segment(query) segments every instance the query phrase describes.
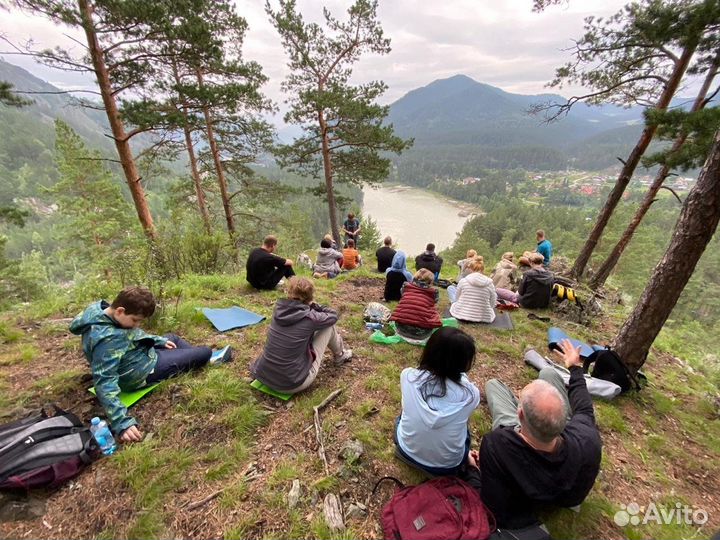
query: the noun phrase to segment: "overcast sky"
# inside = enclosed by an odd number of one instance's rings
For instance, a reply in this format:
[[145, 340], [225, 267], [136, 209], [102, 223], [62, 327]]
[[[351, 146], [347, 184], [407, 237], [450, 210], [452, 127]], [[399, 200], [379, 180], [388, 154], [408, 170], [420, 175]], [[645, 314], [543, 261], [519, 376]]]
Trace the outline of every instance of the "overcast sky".
[[[392, 52], [384, 56], [366, 56], [356, 67], [354, 80], [358, 82], [381, 79], [390, 87], [382, 102], [395, 101], [409, 91], [441, 78], [461, 74], [515, 93], [532, 94], [546, 91], [544, 86], [553, 76], [555, 69], [569, 59], [568, 53], [562, 50], [571, 44], [571, 39], [581, 37], [584, 16], [593, 15], [609, 15], [622, 7], [627, 0], [570, 0], [566, 6], [552, 6], [542, 13], [531, 12], [532, 0], [380, 0], [379, 17], [386, 35], [392, 39]], [[238, 12], [247, 19], [249, 26], [244, 57], [260, 62], [270, 79], [265, 88], [267, 95], [280, 104], [283, 100], [279, 85], [287, 72], [285, 57], [277, 35], [264, 11], [264, 0], [236, 0]], [[0, 13], [0, 32], [18, 43], [32, 37], [37, 46], [52, 47], [58, 45], [80, 51], [80, 47], [70, 37], [83, 41], [83, 35], [78, 31], [52, 25], [42, 17], [15, 12]], [[63, 88], [92, 87], [94, 81], [34, 64], [31, 59], [5, 55], [5, 60], [20, 65], [39, 77]], [[297, 0], [306, 19], [320, 21], [324, 5], [341, 19], [350, 2], [338, 0]], [[567, 96], [574, 88], [560, 92]]]

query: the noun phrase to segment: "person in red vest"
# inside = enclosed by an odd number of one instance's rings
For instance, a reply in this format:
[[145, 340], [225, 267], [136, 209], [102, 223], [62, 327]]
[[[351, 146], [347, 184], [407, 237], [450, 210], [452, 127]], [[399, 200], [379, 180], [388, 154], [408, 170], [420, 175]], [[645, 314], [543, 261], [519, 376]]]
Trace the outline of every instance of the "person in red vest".
[[426, 269], [420, 269], [414, 274], [412, 282], [404, 283], [401, 290], [401, 299], [392, 314], [391, 320], [395, 321], [397, 334], [403, 337], [415, 340], [425, 340], [432, 334], [433, 330], [442, 326], [442, 321], [436, 307], [439, 297], [439, 290], [432, 286], [434, 276], [432, 272]]

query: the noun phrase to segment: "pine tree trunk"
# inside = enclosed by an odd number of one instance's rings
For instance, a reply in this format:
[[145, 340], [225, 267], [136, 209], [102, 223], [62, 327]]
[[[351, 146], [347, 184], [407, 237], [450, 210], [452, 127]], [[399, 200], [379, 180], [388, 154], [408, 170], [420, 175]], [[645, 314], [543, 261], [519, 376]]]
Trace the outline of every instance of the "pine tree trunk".
[[[656, 131], [656, 126], [646, 126], [643, 131], [639, 140], [625, 162], [614, 187], [604, 205], [587, 240], [575, 262], [571, 272], [577, 279], [581, 279], [590, 258], [625, 190], [631, 179], [640, 160], [650, 143]], [[687, 45], [681, 56], [676, 63], [672, 74], [655, 106], [656, 110], [665, 110], [669, 104], [679, 85], [698, 44]]]
[[343, 245], [338, 223], [337, 207], [335, 198], [330, 149], [327, 134], [327, 125], [322, 111], [318, 111], [318, 119], [322, 140], [322, 156], [327, 198], [329, 210], [329, 216], [332, 234], [334, 239], [338, 246]]
[[[232, 239], [236, 232], [234, 219], [228, 191], [228, 187], [223, 166], [220, 158], [220, 154], [214, 132], [212, 115], [208, 106], [203, 106], [203, 111], [206, 124], [206, 130], [208, 141], [210, 147], [219, 184], [221, 199], [225, 214], [228, 231]], [[201, 88], [203, 85], [203, 78], [201, 70], [197, 70], [197, 78]]]
[[[620, 239], [607, 258], [598, 269], [590, 282], [590, 288], [596, 289], [604, 285], [607, 279], [620, 259], [624, 251], [644, 217], [649, 210], [670, 171], [669, 166], [663, 165], [658, 172], [652, 184], [646, 193], [641, 204]], [[709, 70], [689, 112], [696, 112], [704, 108], [707, 94], [720, 64], [720, 54], [719, 52]], [[670, 152], [672, 154], [678, 151], [683, 145], [687, 138], [687, 133], [682, 133], [674, 142]]]
[[667, 250], [656, 268], [632, 313], [620, 330], [614, 341], [614, 348], [634, 373], [644, 364], [650, 347], [671, 313], [681, 293], [692, 275], [696, 265], [716, 230], [720, 217], [720, 130], [715, 135], [713, 145], [696, 184], [687, 196]]
[[104, 55], [98, 40], [93, 21], [93, 8], [88, 0], [78, 0], [78, 5], [84, 30], [88, 44], [88, 49], [92, 62], [117, 151], [133, 200], [140, 222], [146, 235], [154, 241], [157, 237], [153, 219], [148, 205], [126, 132], [124, 128], [113, 92], [109, 74], [105, 61]]

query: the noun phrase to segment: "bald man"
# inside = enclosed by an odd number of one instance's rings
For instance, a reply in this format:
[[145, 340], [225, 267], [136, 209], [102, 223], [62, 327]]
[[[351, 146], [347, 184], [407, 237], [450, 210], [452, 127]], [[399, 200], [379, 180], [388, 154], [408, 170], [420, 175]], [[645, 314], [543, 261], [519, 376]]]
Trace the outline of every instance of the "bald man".
[[569, 388], [566, 390], [561, 378], [553, 368], [541, 370], [538, 379], [521, 390], [519, 401], [508, 387], [496, 379], [489, 380], [486, 385], [487, 402], [493, 419], [493, 430], [483, 437], [479, 452], [471, 452], [469, 463], [479, 468], [479, 473], [472, 472], [468, 481], [481, 491], [482, 500], [495, 516], [498, 528], [516, 529], [539, 524], [533, 508], [539, 505], [552, 505], [566, 507], [578, 506], [585, 498], [594, 484], [600, 467], [602, 443], [595, 421], [592, 401], [585, 382], [579, 352], [569, 340], [563, 340], [558, 355], [570, 372]]

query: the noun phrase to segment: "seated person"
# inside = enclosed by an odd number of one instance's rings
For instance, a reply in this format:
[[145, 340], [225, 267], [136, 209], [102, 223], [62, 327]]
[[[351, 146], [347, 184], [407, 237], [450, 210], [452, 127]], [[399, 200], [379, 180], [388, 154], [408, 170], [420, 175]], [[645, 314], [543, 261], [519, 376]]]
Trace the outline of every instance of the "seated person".
[[472, 367], [475, 355], [474, 340], [460, 329], [445, 327], [435, 332], [428, 341], [422, 354], [418, 368], [406, 368], [401, 372], [402, 411], [396, 422], [394, 438], [399, 454], [418, 468], [434, 475], [455, 475], [467, 459], [470, 446], [469, 417], [480, 402], [480, 391], [468, 378], [466, 374]]
[[486, 385], [486, 398], [493, 420], [492, 431], [483, 436], [479, 452], [471, 452], [469, 465], [479, 465], [479, 470], [468, 467], [468, 481], [479, 490], [482, 500], [495, 517], [498, 528], [517, 529], [540, 523], [534, 513], [535, 507], [549, 505], [572, 507], [581, 504], [591, 489], [600, 470], [602, 443], [595, 421], [592, 400], [587, 389], [578, 348], [567, 340], [562, 340], [558, 354], [571, 373], [567, 391], [561, 377], [553, 367], [544, 368], [539, 375], [539, 379], [529, 384], [521, 391], [519, 401], [508, 387], [496, 379], [489, 380]]
[[507, 252], [502, 255], [501, 259], [497, 264], [495, 268], [490, 276], [496, 288], [502, 288], [511, 290], [515, 290], [516, 286], [516, 282], [517, 266], [513, 263], [514, 255], [512, 252]]
[[518, 269], [522, 277], [525, 273], [531, 269], [530, 259], [533, 253], [529, 251], [524, 251], [522, 256], [518, 260]]
[[334, 250], [338, 251], [338, 245], [330, 233], [328, 233], [322, 238], [327, 241], [330, 242], [330, 247]]
[[543, 266], [548, 269], [553, 253], [552, 244], [545, 236], [545, 232], [541, 229], [536, 230], [536, 235], [537, 245], [536, 250], [539, 254], [543, 255]]
[[396, 250], [392, 249], [392, 240], [390, 236], [387, 236], [384, 240], [384, 246], [380, 248], [376, 251], [377, 267], [378, 272], [385, 273], [387, 269], [391, 267], [392, 261], [396, 253]]
[[466, 258], [458, 261], [457, 264], [460, 270], [459, 271], [458, 276], [456, 281], [459, 283], [460, 280], [470, 273], [470, 272], [466, 270], [466, 265], [477, 256], [476, 250], [471, 249], [466, 252]]
[[323, 238], [320, 245], [320, 249], [318, 250], [316, 263], [313, 267], [313, 277], [318, 278], [335, 278], [340, 272], [340, 263], [343, 259], [343, 254], [331, 247], [331, 243], [327, 238]]
[[282, 278], [288, 278], [295, 275], [292, 267], [293, 263], [292, 259], [285, 259], [273, 254], [277, 247], [278, 241], [275, 236], [269, 235], [265, 238], [262, 247], [254, 248], [249, 254], [246, 265], [246, 279], [254, 288], [259, 289], [271, 290], [275, 288]]
[[312, 281], [306, 278], [296, 276], [289, 279], [287, 285], [288, 298], [277, 300], [263, 352], [250, 368], [252, 375], [270, 388], [284, 393], [295, 394], [308, 388], [316, 378], [323, 361], [324, 352], [328, 347], [333, 354], [335, 365], [341, 365], [352, 359], [352, 351], [344, 348], [343, 340], [335, 325], [339, 317], [336, 311], [313, 302], [314, 286]]
[[[93, 303], [70, 323], [70, 332], [82, 336], [83, 352], [90, 365], [96, 394], [107, 415], [113, 432], [124, 442], [137, 442], [143, 438], [135, 419], [131, 417], [119, 397], [121, 391], [133, 391], [181, 373], [204, 366], [210, 359], [212, 351], [209, 347], [194, 347], [174, 334], [163, 337], [146, 333], [138, 327], [142, 321], [154, 313], [157, 302], [150, 290], [140, 287], [129, 287], [122, 290], [110, 305], [104, 300]], [[232, 353], [228, 347], [224, 360], [229, 360]]]
[[360, 221], [355, 217], [354, 213], [348, 213], [347, 218], [343, 224], [343, 231], [345, 234], [346, 246], [351, 239], [355, 245], [357, 245], [359, 240], [361, 229], [360, 225]]
[[439, 290], [432, 287], [433, 275], [428, 269], [420, 269], [415, 273], [412, 282], [403, 283], [401, 290], [401, 298], [390, 319], [396, 322], [396, 331], [400, 336], [415, 340], [423, 340], [429, 337], [435, 329], [442, 327], [442, 321], [435, 306], [439, 299]]
[[484, 266], [482, 258], [477, 257], [465, 265], [470, 273], [465, 278], [461, 279], [457, 286], [452, 285], [447, 288], [449, 298], [452, 303], [450, 307], [450, 314], [457, 319], [462, 321], [490, 323], [494, 321], [497, 296], [492, 280], [483, 274]]
[[548, 307], [551, 299], [554, 278], [552, 273], [543, 267], [543, 256], [537, 253], [533, 253], [530, 257], [531, 269], [525, 273], [519, 287], [518, 292], [513, 292], [509, 290], [501, 288], [496, 289], [498, 297], [503, 300], [515, 303], [527, 309], [539, 309]]
[[342, 256], [343, 254], [343, 259], [342, 266], [343, 270], [352, 270], [358, 267], [362, 262], [361, 256], [355, 247], [355, 244], [353, 240], [347, 240], [347, 247], [343, 249]]
[[426, 250], [415, 258], [416, 270], [419, 270], [424, 268], [430, 271], [434, 276], [434, 281], [438, 280], [441, 269], [444, 260], [435, 253], [435, 246], [432, 242], [426, 245]]
[[406, 267], [406, 254], [402, 251], [397, 251], [393, 257], [391, 267], [386, 270], [386, 280], [384, 292], [384, 297], [385, 301], [398, 301], [401, 297], [401, 290], [404, 284], [412, 281], [413, 276]]

